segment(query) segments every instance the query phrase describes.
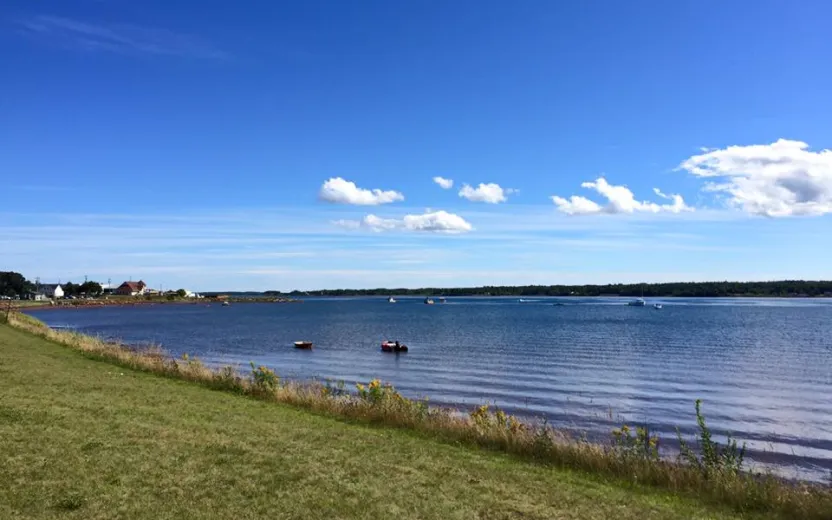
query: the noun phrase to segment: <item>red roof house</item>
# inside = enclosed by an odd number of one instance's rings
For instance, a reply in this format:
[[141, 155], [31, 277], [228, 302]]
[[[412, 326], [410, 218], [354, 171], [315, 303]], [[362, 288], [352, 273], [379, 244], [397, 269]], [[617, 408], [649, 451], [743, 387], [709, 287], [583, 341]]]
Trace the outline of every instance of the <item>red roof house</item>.
[[141, 280], [137, 282], [133, 281], [125, 281], [115, 290], [115, 294], [122, 295], [133, 296], [142, 295], [146, 292], [147, 285]]

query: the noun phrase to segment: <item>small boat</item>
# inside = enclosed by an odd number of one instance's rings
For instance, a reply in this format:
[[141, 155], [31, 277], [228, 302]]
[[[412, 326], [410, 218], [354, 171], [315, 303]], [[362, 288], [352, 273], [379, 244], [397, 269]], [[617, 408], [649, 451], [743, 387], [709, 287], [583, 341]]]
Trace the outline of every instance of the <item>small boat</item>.
[[446, 298], [442, 297], [440, 297], [439, 302], [441, 304], [443, 304], [447, 302]]
[[654, 305], [653, 303], [653, 308], [658, 310], [663, 308], [663, 305], [659, 303], [655, 303]]
[[628, 306], [631, 306], [642, 307], [646, 306], [646, 301], [644, 300], [643, 287], [641, 293], [642, 291], [641, 297], [636, 299], [629, 302], [628, 301]]
[[396, 303], [396, 299], [392, 296], [390, 296], [387, 301], [389, 302], [387, 303]]
[[310, 341], [295, 341], [294, 343], [294, 347], [300, 349], [310, 349], [313, 347], [313, 343]]
[[382, 352], [407, 352], [408, 348], [406, 345], [402, 344], [397, 341], [388, 341], [390, 340], [382, 342], [381, 347]]
[[427, 298], [425, 298], [424, 303], [428, 305], [432, 305], [435, 303], [433, 299], [429, 297]]
[[222, 304], [222, 306], [226, 307], [230, 306], [230, 302], [228, 301], [223, 301]]

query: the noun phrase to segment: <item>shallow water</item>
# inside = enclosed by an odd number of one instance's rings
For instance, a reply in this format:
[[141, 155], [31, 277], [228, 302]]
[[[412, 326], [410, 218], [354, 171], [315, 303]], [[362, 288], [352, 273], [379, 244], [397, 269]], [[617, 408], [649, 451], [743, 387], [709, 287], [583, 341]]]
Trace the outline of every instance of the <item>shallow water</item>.
[[[535, 417], [597, 437], [607, 437], [611, 428], [624, 422], [647, 424], [672, 446], [677, 425], [686, 435], [694, 431], [693, 401], [701, 397], [708, 422], [718, 434], [729, 432], [748, 443], [753, 464], [785, 475], [814, 480], [828, 479], [832, 471], [832, 300], [774, 299], [654, 299], [665, 304], [661, 310], [625, 306], [625, 300], [598, 298], [578, 299], [452, 298], [446, 304], [424, 305], [421, 299], [402, 298], [394, 305], [382, 298], [340, 299], [308, 299], [302, 304], [169, 305], [28, 311], [52, 326], [68, 326], [79, 331], [135, 344], [156, 343], [177, 355], [187, 351], [210, 363], [248, 365], [249, 361], [274, 367], [282, 377], [329, 378], [353, 383], [379, 377], [411, 396], [429, 396], [432, 402], [468, 406], [491, 402], [513, 413]], [[387, 338], [398, 339], [410, 346], [409, 354], [381, 354], [378, 343]], [[307, 339], [316, 343], [313, 352], [291, 348], [293, 340]]]

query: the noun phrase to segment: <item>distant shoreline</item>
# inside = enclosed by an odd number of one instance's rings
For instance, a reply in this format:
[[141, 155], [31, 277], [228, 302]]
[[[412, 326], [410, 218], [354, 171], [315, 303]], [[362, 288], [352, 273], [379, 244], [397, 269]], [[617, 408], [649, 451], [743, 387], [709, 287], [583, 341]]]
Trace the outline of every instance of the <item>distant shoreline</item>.
[[[249, 294], [297, 297], [322, 296], [379, 296], [466, 297], [481, 296], [498, 297], [505, 296], [522, 298], [533, 297], [635, 297], [653, 298], [684, 297], [756, 297], [760, 298], [779, 297], [832, 297], [832, 280], [781, 280], [777, 281], [754, 281], [744, 282], [724, 281], [614, 284], [495, 286], [459, 287], [385, 288], [359, 289], [329, 289], [291, 292], [267, 291], [262, 293], [244, 292], [230, 292], [226, 294]], [[205, 292], [206, 295], [219, 293]]]
[[[138, 300], [134, 301], [82, 300], [37, 301], [11, 302], [12, 309], [20, 311], [34, 310], [85, 309], [109, 307], [144, 307], [157, 305], [174, 306], [217, 306], [226, 301], [235, 304], [259, 304], [304, 303], [301, 299], [254, 296], [236, 296], [225, 299], [208, 298], [193, 300]], [[824, 300], [832, 298], [826, 295], [814, 296], [785, 296], [744, 294], [725, 296], [677, 296], [673, 295], [663, 296], [645, 295], [644, 299], [743, 299]], [[532, 298], [537, 299], [610, 299], [631, 300], [633, 296], [604, 295], [594, 296], [569, 295], [565, 296], [539, 295], [525, 295], [521, 297], [510, 295], [495, 295], [468, 294], [451, 296], [447, 298], [480, 298], [484, 299], [495, 298], [516, 300]], [[309, 299], [337, 298], [342, 299], [364, 299], [369, 298], [384, 299], [388, 296], [374, 295], [308, 295]], [[389, 293], [397, 298], [418, 300], [427, 297], [425, 295]]]
[[225, 301], [236, 304], [261, 304], [302, 303], [301, 300], [286, 298], [229, 297], [224, 299], [208, 298], [172, 300], [158, 299], [149, 300], [143, 299], [129, 300], [125, 299], [117, 300], [105, 300], [101, 299], [87, 300], [51, 300], [40, 302], [35, 301], [13, 302], [12, 308], [23, 311], [28, 310], [84, 309], [107, 307], [142, 307], [158, 305], [216, 306]]

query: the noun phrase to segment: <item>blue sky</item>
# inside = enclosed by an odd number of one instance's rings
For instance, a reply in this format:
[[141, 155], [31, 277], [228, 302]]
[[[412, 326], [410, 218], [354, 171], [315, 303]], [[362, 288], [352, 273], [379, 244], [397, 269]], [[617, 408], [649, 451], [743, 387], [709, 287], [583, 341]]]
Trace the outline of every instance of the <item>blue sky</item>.
[[832, 278], [832, 151], [832, 70], [825, 64], [832, 52], [828, 28], [832, 3], [759, 1], [511, 2], [478, 1], [246, 2], [244, 8], [227, 1], [10, 1], [0, 15], [0, 153], [0, 176], [5, 196], [0, 211], [0, 268], [51, 281], [141, 278], [152, 285], [200, 290], [663, 281], [721, 279]]

